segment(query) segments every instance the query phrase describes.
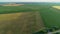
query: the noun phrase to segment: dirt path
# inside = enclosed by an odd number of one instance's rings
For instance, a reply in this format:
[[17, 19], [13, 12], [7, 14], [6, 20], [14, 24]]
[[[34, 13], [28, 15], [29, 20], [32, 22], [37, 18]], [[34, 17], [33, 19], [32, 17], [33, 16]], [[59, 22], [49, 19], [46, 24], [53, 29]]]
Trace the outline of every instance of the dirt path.
[[49, 34], [53, 34], [59, 32], [60, 34], [60, 30], [57, 30], [57, 31], [46, 33]]

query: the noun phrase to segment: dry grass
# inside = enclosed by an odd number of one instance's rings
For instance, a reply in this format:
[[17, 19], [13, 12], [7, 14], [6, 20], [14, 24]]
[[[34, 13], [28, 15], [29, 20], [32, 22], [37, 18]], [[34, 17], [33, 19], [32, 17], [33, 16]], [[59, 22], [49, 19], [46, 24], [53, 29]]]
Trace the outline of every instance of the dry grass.
[[6, 5], [1, 5], [4, 6], [21, 6], [25, 4], [4, 4]]
[[0, 14], [0, 34], [32, 34], [32, 33], [37, 31], [44, 27], [44, 25], [41, 19], [42, 18], [38, 18], [40, 17], [39, 12], [24, 12], [22, 13], [18, 13], [6, 14]]
[[53, 8], [60, 9], [60, 6], [52, 6]]
[[14, 13], [10, 14], [0, 14], [0, 21], [9, 20], [17, 19], [19, 16], [23, 14], [24, 13]]

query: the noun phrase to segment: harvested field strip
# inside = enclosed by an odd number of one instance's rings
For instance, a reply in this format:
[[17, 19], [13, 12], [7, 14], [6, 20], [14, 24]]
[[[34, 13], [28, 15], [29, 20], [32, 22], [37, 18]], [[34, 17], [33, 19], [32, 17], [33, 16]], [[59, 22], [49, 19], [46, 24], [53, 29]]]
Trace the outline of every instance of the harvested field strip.
[[12, 20], [17, 18], [23, 14], [24, 13], [13, 13], [9, 14], [0, 14], [0, 21], [7, 20]]
[[23, 6], [25, 4], [3, 4], [5, 5], [0, 5], [3, 6]]
[[[5, 15], [6, 15], [5, 19], [2, 20], [2, 21], [0, 21], [1, 24], [0, 24], [0, 34], [32, 34], [33, 32], [39, 31], [40, 29], [42, 29], [44, 26], [43, 22], [42, 22], [41, 18], [39, 18], [40, 16], [39, 12], [22, 12], [22, 13], [14, 13], [14, 14], [12, 13], [12, 14], [1, 14], [1, 19], [3, 17], [4, 18]], [[15, 17], [13, 20], [12, 17]], [[7, 19], [7, 18], [10, 18], [10, 20]], [[10, 17], [8, 17], [9, 15]], [[16, 16], [18, 16], [16, 17]], [[2, 16], [3, 15], [3, 16]], [[14, 16], [15, 15], [15, 16]], [[19, 15], [20, 15], [20, 16]], [[11, 17], [11, 18], [10, 18]], [[6, 19], [6, 20], [5, 19]]]
[[60, 9], [60, 6], [52, 6], [53, 8]]

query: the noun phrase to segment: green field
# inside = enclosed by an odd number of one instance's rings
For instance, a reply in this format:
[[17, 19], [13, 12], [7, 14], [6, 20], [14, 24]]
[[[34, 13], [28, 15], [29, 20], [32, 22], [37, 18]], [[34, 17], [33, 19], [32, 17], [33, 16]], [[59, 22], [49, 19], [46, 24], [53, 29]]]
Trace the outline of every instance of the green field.
[[26, 5], [22, 6], [0, 6], [0, 14], [8, 13], [12, 13], [21, 12], [27, 12], [36, 11], [40, 8], [38, 6], [37, 8], [38, 4], [37, 6], [34, 5]]
[[52, 8], [52, 6], [48, 7], [44, 7], [43, 10], [42, 8], [40, 12], [43, 20], [46, 27], [51, 27], [55, 26], [60, 27], [60, 10]]
[[[52, 8], [53, 5], [40, 5], [40, 4], [35, 4], [35, 5], [34, 4], [30, 4], [30, 5], [28, 4], [28, 5], [24, 5], [24, 6], [17, 6], [15, 7], [15, 6], [0, 6], [0, 22], [1, 22], [1, 24], [4, 24], [4, 22], [5, 22], [6, 27], [2, 25], [0, 26], [2, 28], [0, 29], [0, 33], [6, 34], [6, 32], [12, 33], [11, 31], [13, 31], [13, 34], [18, 34], [21, 33], [24, 34], [24, 33], [21, 32], [25, 32], [25, 34], [26, 34], [26, 32], [30, 31], [29, 34], [30, 34], [37, 31], [40, 30], [40, 27], [42, 26], [43, 27], [43, 24], [44, 24], [45, 27], [49, 27], [49, 28], [53, 26], [57, 26], [57, 27], [60, 27], [60, 10], [54, 8]], [[39, 22], [38, 23], [36, 22], [36, 14], [38, 15], [39, 14], [39, 17], [41, 16], [42, 20], [43, 20], [43, 24], [41, 25], [41, 22]], [[21, 19], [20, 16], [19, 16], [20, 14], [18, 14], [18, 16], [15, 15], [15, 13], [24, 13], [21, 15]], [[28, 30], [26, 31], [26, 28], [28, 28]], [[14, 18], [14, 15], [15, 15], [15, 18]], [[8, 23], [7, 26], [6, 23]], [[38, 14], [36, 12], [38, 12]], [[6, 14], [8, 14], [7, 16]], [[12, 14], [11, 16], [10, 14]], [[10, 15], [9, 17], [8, 15]], [[4, 16], [6, 16], [5, 18]], [[8, 19], [10, 19], [10, 21]], [[27, 24], [29, 24], [28, 26]], [[14, 28], [16, 28], [16, 30]], [[19, 28], [21, 28], [20, 30]], [[36, 28], [35, 30], [34, 28]], [[3, 33], [4, 31], [5, 33]], [[26, 20], [26, 23], [25, 20]], [[11, 28], [11, 29], [8, 29]], [[15, 19], [15, 18], [17, 18]], [[7, 19], [5, 20], [5, 19]], [[31, 21], [31, 20], [33, 20]], [[3, 21], [5, 21], [3, 22]], [[8, 24], [10, 24], [8, 25]], [[40, 24], [38, 25], [38, 24]], [[25, 27], [25, 29], [24, 28]], [[10, 30], [12, 30], [10, 31]], [[13, 18], [14, 18], [14, 19]], [[23, 19], [24, 18], [24, 19]], [[38, 18], [39, 19], [39, 18]], [[40, 20], [41, 21], [41, 20]], [[23, 22], [24, 21], [24, 22]], [[22, 25], [21, 25], [22, 24]], [[14, 26], [15, 26], [15, 27]], [[27, 27], [26, 27], [27, 26]], [[5, 28], [4, 27], [5, 27]], [[13, 28], [14, 27], [14, 28]], [[23, 30], [22, 30], [23, 29]], [[21, 31], [20, 31], [21, 30]], [[26, 32], [25, 31], [26, 31]]]

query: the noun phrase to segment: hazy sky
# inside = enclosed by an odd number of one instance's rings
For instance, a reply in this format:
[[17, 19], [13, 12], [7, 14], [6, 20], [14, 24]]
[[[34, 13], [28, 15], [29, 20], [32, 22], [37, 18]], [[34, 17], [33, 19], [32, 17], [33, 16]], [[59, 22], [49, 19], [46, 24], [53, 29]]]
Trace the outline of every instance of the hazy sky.
[[0, 2], [60, 2], [60, 0], [0, 0]]

